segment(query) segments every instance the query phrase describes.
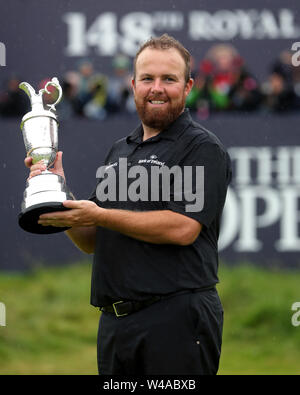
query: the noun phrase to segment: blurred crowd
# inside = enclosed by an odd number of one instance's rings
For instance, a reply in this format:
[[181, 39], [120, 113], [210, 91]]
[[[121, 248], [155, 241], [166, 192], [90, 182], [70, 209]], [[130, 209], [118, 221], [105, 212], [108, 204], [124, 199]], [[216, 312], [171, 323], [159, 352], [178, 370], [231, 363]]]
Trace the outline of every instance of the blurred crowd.
[[[211, 47], [200, 62], [192, 58], [192, 76], [195, 82], [192, 90], [186, 101], [186, 106], [201, 120], [209, 118], [211, 114], [218, 112], [252, 112], [256, 111], [274, 113], [282, 113], [300, 109], [300, 67], [292, 66], [292, 53], [287, 50], [280, 53], [278, 57], [270, 66], [266, 80], [261, 82], [248, 70], [244, 60], [233, 46], [228, 44], [218, 44]], [[132, 67], [132, 60], [125, 55], [119, 54], [113, 58], [110, 76], [96, 71], [92, 62], [88, 60], [81, 60], [76, 71], [68, 71], [60, 79], [63, 90], [63, 99], [56, 108], [60, 119], [65, 120], [78, 116], [90, 119], [103, 120], [114, 114], [136, 114], [135, 105], [131, 87]], [[19, 88], [20, 78], [12, 77], [3, 88], [0, 94], [0, 116], [5, 117], [22, 117], [30, 108], [29, 100]], [[57, 91], [50, 87], [51, 94], [43, 97], [46, 104], [52, 104], [56, 99]], [[47, 78], [40, 82], [38, 89], [42, 89], [49, 80]]]
[[270, 66], [266, 80], [261, 82], [249, 71], [245, 62], [238, 52], [232, 45], [224, 44], [217, 44], [210, 48], [198, 65], [193, 59], [193, 77], [195, 82], [192, 90], [187, 99], [186, 106], [197, 113], [199, 119], [207, 119], [211, 113], [224, 111], [239, 112], [251, 112], [256, 111], [274, 113], [281, 113], [300, 109], [300, 68], [292, 66], [292, 53], [287, 50], [282, 52], [278, 57]]

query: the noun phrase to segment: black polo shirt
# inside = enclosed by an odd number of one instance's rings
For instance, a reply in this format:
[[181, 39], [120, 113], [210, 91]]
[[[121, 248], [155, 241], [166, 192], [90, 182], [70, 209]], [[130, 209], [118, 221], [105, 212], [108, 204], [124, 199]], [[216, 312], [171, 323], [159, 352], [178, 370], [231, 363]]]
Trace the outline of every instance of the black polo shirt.
[[[217, 283], [218, 257], [217, 241], [219, 236], [220, 220], [231, 175], [230, 159], [226, 150], [216, 136], [194, 121], [186, 109], [169, 128], [143, 142], [143, 129], [140, 125], [127, 137], [117, 141], [108, 154], [102, 172], [98, 172], [99, 177], [97, 186], [90, 199], [102, 207], [137, 211], [170, 210], [190, 217], [200, 222], [203, 226], [199, 236], [193, 244], [186, 246], [166, 244], [155, 244], [138, 240], [108, 229], [98, 227], [97, 232], [92, 275], [91, 304], [95, 306], [103, 306], [119, 300], [143, 300], [155, 295], [165, 294], [184, 289], [207, 287]], [[162, 180], [159, 189], [159, 199], [155, 190], [152, 196], [153, 180], [150, 176], [152, 166], [157, 169], [177, 167], [183, 178], [185, 169], [192, 169], [187, 181], [183, 180], [181, 189], [192, 187], [191, 195], [183, 192], [178, 200], [178, 183], [170, 186], [169, 195], [162, 195]], [[135, 194], [130, 193], [130, 187], [137, 183], [140, 175], [148, 174], [149, 185], [143, 190], [149, 193], [146, 200], [140, 188], [132, 188]], [[203, 208], [195, 202], [194, 207], [191, 201], [192, 193], [197, 191], [203, 195]], [[142, 172], [133, 172], [138, 176], [126, 178], [125, 163], [129, 169], [146, 169]], [[198, 181], [203, 173], [197, 173], [196, 168], [204, 170], [204, 184]], [[104, 186], [110, 176], [110, 181], [115, 181], [115, 188]], [[170, 175], [170, 183], [175, 183], [175, 175]], [[128, 193], [126, 197], [126, 186]]]

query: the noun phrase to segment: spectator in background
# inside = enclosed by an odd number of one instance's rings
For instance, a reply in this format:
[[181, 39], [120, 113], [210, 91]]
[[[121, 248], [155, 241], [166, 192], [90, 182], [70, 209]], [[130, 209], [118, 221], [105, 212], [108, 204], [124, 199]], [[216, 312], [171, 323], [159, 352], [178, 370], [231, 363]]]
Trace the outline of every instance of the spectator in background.
[[300, 76], [298, 76], [296, 69], [292, 64], [292, 53], [289, 51], [283, 51], [271, 67], [271, 71], [267, 80], [267, 81], [262, 84], [262, 91], [264, 96], [263, 105], [263, 110], [273, 112], [284, 112], [294, 110], [297, 106], [297, 101], [299, 100], [300, 94], [297, 97], [297, 83], [300, 83]]
[[22, 81], [17, 77], [13, 77], [8, 80], [4, 91], [0, 93], [0, 115], [4, 117], [21, 117], [30, 110], [30, 105], [26, 97], [23, 92], [19, 89], [19, 85]]
[[232, 110], [247, 111], [251, 111], [257, 109], [261, 101], [261, 97], [258, 84], [256, 80], [247, 70], [241, 57], [237, 51], [232, 45], [226, 44], [218, 44], [210, 48], [200, 66], [197, 74], [195, 78], [195, 90], [191, 92], [192, 96], [188, 98], [187, 103], [188, 107], [197, 111], [199, 117], [203, 119], [203, 114], [208, 116], [208, 111], [228, 111]]
[[136, 111], [134, 100], [131, 87], [131, 82], [132, 76], [130, 70], [131, 63], [128, 57], [122, 54], [119, 54], [114, 57], [112, 61], [113, 75], [109, 77], [108, 81], [107, 102], [106, 106], [108, 113], [124, 112], [131, 113], [135, 113]]
[[194, 80], [194, 84], [189, 95], [186, 100], [186, 107], [190, 109], [191, 112], [197, 112], [198, 119], [207, 119], [209, 115], [209, 99], [207, 90], [207, 86], [205, 82], [205, 79], [202, 73], [196, 70], [196, 64], [195, 59], [191, 56], [191, 76]]
[[101, 120], [106, 117], [106, 112], [105, 108], [106, 104], [107, 88], [107, 79], [105, 75], [99, 73], [95, 73], [93, 65], [90, 61], [86, 60], [80, 61], [79, 70], [79, 75], [77, 97], [77, 112], [81, 115], [85, 116], [89, 118]]
[[57, 112], [60, 120], [67, 120], [72, 118], [77, 115], [78, 105], [77, 96], [79, 80], [79, 74], [73, 71], [69, 71], [64, 75], [61, 86], [62, 86], [63, 92], [62, 100], [57, 107]]
[[86, 60], [83, 60], [79, 62], [78, 70], [77, 93], [78, 109], [78, 113], [82, 115], [84, 105], [91, 99], [90, 90], [90, 78], [92, 77], [94, 69], [92, 63]]

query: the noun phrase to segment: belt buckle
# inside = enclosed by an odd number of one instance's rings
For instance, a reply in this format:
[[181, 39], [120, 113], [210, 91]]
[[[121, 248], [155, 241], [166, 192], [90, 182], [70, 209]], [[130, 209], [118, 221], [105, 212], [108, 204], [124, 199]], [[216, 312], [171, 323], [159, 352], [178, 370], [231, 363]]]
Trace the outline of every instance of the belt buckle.
[[127, 316], [129, 314], [127, 313], [119, 314], [115, 305], [122, 303], [124, 303], [124, 301], [120, 300], [122, 301], [118, 301], [112, 304], [116, 317], [118, 317]]

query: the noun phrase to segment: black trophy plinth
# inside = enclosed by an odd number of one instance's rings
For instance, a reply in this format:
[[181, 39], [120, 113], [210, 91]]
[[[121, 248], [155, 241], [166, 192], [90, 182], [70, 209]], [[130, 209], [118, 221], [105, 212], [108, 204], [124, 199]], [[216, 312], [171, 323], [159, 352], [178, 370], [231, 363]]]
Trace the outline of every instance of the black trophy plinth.
[[41, 214], [49, 213], [57, 211], [65, 211], [70, 209], [65, 207], [64, 207], [62, 203], [58, 202], [46, 202], [44, 203], [36, 204], [26, 209], [22, 210], [18, 217], [18, 221], [21, 228], [26, 231], [31, 233], [40, 234], [51, 234], [61, 232], [71, 228], [65, 227], [43, 226], [38, 223], [38, 219]]

